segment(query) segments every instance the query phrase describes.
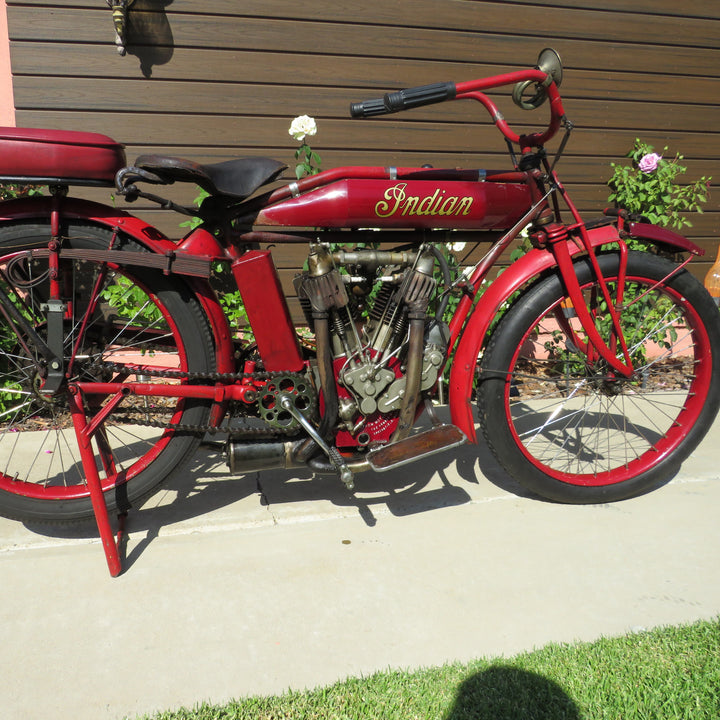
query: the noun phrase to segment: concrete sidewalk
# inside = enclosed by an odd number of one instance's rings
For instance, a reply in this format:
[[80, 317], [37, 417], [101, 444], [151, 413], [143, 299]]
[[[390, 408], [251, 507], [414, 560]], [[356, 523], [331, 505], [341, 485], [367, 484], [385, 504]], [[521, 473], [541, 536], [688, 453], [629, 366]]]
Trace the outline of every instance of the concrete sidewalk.
[[526, 497], [480, 449], [484, 475], [479, 472], [476, 447], [465, 447], [385, 475], [360, 475], [354, 498], [334, 479], [270, 472], [238, 478], [227, 477], [221, 455], [203, 447], [184, 476], [129, 519], [126, 573], [112, 580], [93, 529], [54, 532], [0, 519], [1, 716], [18, 720], [42, 718], [114, 719], [185, 705], [325, 684], [352, 675], [519, 652], [553, 641], [587, 640], [663, 624], [687, 622], [720, 615], [720, 579], [718, 571], [720, 487], [720, 422], [671, 483], [644, 497], [604, 506], [561, 506]]

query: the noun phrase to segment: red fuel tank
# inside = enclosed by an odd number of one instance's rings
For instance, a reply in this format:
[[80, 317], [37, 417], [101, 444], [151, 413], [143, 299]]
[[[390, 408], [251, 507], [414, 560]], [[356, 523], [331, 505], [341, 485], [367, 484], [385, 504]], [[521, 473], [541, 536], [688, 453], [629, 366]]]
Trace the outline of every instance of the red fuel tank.
[[256, 224], [274, 226], [341, 228], [415, 228], [438, 229], [505, 229], [511, 227], [530, 208], [531, 198], [527, 184], [511, 182], [454, 181], [391, 179], [351, 179], [338, 180], [266, 207], [258, 216]]

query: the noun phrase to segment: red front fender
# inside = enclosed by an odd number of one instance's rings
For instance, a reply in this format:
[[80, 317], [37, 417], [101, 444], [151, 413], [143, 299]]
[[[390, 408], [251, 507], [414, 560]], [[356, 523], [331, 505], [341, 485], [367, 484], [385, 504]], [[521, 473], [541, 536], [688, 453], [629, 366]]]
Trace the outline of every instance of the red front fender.
[[[449, 384], [449, 400], [452, 422], [462, 430], [471, 441], [477, 442], [471, 402], [472, 388], [479, 353], [484, 343], [490, 324], [504, 302], [527, 282], [553, 267], [556, 263], [550, 249], [533, 249], [511, 265], [491, 284], [479, 300], [461, 335], [451, 368]], [[689, 252], [696, 255], [704, 255], [704, 250], [676, 233], [653, 225], [641, 223], [631, 223], [629, 229], [632, 236], [679, 251]], [[620, 241], [616, 225], [606, 225], [588, 231], [591, 246], [595, 248]], [[566, 245], [571, 256], [580, 255], [584, 250], [573, 241], [568, 241]]]

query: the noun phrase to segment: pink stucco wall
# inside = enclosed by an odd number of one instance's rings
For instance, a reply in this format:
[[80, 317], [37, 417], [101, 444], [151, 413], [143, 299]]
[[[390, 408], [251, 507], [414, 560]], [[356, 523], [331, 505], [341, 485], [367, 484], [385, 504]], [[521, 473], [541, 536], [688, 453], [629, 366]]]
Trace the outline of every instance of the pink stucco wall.
[[7, 9], [5, 0], [0, 0], [0, 126], [15, 126], [15, 114], [10, 56], [7, 16]]

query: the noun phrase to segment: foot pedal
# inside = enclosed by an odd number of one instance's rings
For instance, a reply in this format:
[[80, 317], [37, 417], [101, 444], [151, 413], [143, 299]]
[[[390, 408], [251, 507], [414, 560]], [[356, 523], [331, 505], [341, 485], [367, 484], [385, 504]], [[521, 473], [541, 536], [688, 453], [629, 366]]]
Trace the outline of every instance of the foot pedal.
[[465, 434], [456, 426], [449, 424], [444, 424], [372, 451], [367, 454], [366, 458], [370, 466], [377, 472], [384, 472], [463, 444], [467, 442]]

